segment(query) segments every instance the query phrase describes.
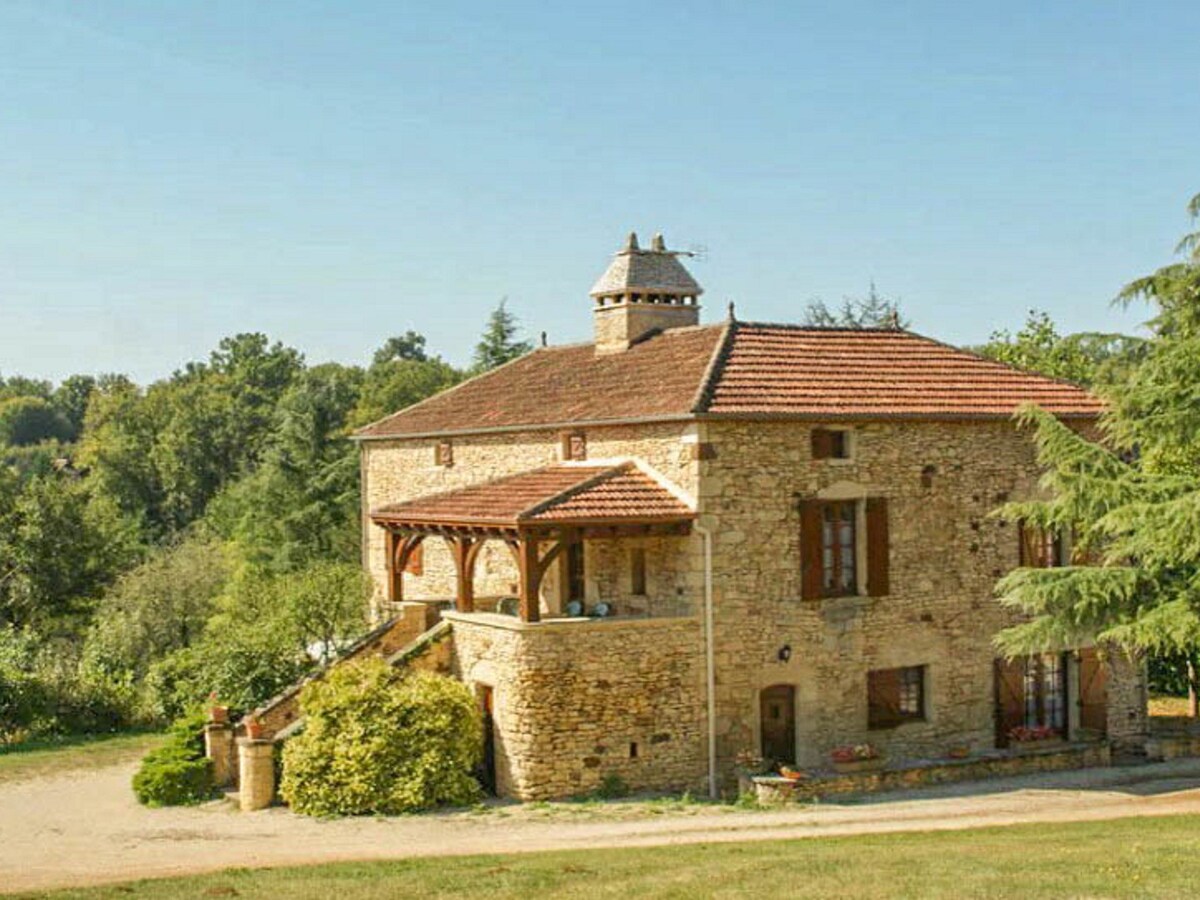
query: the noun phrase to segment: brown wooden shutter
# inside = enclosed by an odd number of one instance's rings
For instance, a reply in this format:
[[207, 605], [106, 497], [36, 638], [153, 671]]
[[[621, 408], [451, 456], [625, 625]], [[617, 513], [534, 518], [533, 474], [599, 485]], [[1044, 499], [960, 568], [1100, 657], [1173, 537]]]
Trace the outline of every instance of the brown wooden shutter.
[[1009, 742], [1009, 733], [1013, 728], [1023, 725], [1025, 721], [1025, 707], [1024, 684], [1025, 662], [1022, 657], [1014, 660], [996, 659], [994, 669], [995, 716], [996, 726], [996, 746], [1005, 748]]
[[888, 669], [868, 672], [868, 725], [872, 728], [892, 727], [901, 721], [900, 703], [901, 669]]
[[1101, 735], [1106, 734], [1107, 720], [1107, 674], [1105, 665], [1094, 648], [1079, 650], [1079, 723], [1081, 728], [1092, 730]]
[[822, 591], [822, 503], [814, 500], [807, 500], [800, 503], [800, 537], [802, 597], [807, 600], [820, 598]]
[[423, 544], [418, 544], [410, 553], [406, 563], [404, 572], [420, 577], [423, 573]]
[[831, 458], [834, 454], [834, 436], [832, 432], [826, 429], [812, 429], [811, 434], [811, 455], [813, 459], [824, 459]]
[[871, 596], [886, 596], [889, 592], [889, 559], [890, 553], [888, 519], [888, 504], [886, 498], [869, 498], [866, 502], [867, 593]]

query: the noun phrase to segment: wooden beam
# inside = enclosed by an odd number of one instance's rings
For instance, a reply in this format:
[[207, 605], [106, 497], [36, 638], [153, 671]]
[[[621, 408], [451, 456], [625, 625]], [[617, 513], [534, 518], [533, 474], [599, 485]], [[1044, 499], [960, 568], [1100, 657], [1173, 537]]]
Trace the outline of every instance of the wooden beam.
[[521, 538], [519, 548], [520, 591], [519, 602], [519, 612], [521, 620], [525, 622], [538, 622], [540, 618], [540, 601], [539, 597], [542, 571], [539, 562], [539, 541], [537, 537], [529, 535]]
[[413, 552], [423, 541], [426, 535], [420, 534], [404, 534], [388, 530], [388, 568], [389, 572], [388, 587], [388, 599], [392, 602], [397, 603], [403, 601], [403, 575]]
[[479, 550], [482, 546], [482, 540], [462, 535], [445, 538], [450, 547], [455, 562], [456, 576], [456, 611], [469, 613], [474, 611], [474, 569]]

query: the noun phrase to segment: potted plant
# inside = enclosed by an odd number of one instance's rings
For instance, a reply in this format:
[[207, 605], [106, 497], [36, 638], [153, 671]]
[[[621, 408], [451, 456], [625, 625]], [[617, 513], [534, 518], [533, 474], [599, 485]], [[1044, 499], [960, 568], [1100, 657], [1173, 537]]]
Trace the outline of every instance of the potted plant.
[[247, 737], [252, 740], [259, 740], [263, 738], [265, 730], [262, 723], [253, 714], [246, 717], [244, 721]]
[[836, 771], [840, 774], [848, 774], [879, 771], [885, 765], [886, 759], [878, 749], [869, 743], [855, 744], [836, 748], [831, 752], [830, 757]]
[[1059, 746], [1064, 743], [1060, 734], [1055, 728], [1048, 726], [1018, 726], [1011, 729], [1008, 733], [1010, 744], [1016, 749], [1027, 751]]
[[808, 779], [807, 773], [784, 764], [779, 766], [779, 774], [784, 778], [796, 782]]
[[220, 704], [218, 701], [218, 695], [216, 691], [212, 691], [209, 696], [208, 721], [213, 724], [219, 724], [223, 725], [228, 723], [228, 707]]

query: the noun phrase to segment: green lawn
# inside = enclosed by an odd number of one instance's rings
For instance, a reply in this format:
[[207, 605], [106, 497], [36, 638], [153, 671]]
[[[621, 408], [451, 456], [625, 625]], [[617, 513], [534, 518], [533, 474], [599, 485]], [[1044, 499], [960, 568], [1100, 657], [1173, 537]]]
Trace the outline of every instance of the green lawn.
[[56, 893], [54, 897], [189, 898], [222, 896], [250, 898], [323, 898], [464, 897], [497, 898], [555, 897], [583, 898], [794, 897], [914, 897], [927, 898], [1006, 897], [1196, 897], [1200, 883], [1200, 815], [1064, 825], [1021, 826], [946, 833], [922, 833], [788, 841], [563, 852], [343, 864], [269, 870], [237, 870], [197, 877], [137, 882], [117, 887]]
[[161, 735], [144, 733], [115, 735], [73, 736], [55, 740], [29, 742], [9, 747], [0, 747], [0, 784], [68, 771], [96, 768], [138, 758], [163, 740]]

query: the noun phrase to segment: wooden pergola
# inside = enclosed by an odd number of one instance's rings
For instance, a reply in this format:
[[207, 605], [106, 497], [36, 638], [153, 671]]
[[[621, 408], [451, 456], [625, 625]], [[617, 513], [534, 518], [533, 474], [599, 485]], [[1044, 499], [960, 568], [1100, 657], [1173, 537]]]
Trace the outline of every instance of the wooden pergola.
[[428, 537], [442, 538], [450, 548], [456, 571], [456, 610], [473, 613], [475, 566], [481, 548], [487, 540], [501, 540], [513, 555], [519, 575], [519, 616], [523, 622], [540, 620], [539, 595], [544, 575], [569, 546], [585, 540], [654, 535], [687, 535], [695, 514], [679, 495], [629, 462], [614, 466], [560, 465], [373, 510], [370, 519], [387, 532], [388, 596], [393, 602], [403, 600], [403, 575], [414, 552]]

